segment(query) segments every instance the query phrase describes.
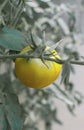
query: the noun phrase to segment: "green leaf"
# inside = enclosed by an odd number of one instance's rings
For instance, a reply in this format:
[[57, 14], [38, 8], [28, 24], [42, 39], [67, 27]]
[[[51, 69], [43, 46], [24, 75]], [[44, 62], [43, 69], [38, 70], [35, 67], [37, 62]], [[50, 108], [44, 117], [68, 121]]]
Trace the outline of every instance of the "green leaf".
[[74, 116], [75, 116], [75, 111], [74, 113], [75, 108], [75, 104], [74, 106], [71, 106], [67, 105], [67, 107], [70, 113]]
[[33, 8], [34, 8], [38, 7], [38, 3], [35, 1], [31, 2], [33, 1], [29, 1], [27, 2], [28, 6], [29, 6]]
[[50, 88], [56, 98], [64, 102], [68, 105], [70, 106], [74, 106], [75, 102], [75, 100], [72, 95], [67, 92], [68, 91], [63, 91], [57, 84], [53, 83], [54, 86], [51, 88]]
[[31, 39], [33, 46], [34, 44], [33, 43], [37, 44], [35, 45], [38, 46], [42, 43], [42, 39], [41, 38], [37, 36], [32, 32], [31, 35]]
[[65, 21], [61, 18], [59, 17], [57, 20], [58, 23], [65, 35], [70, 35], [70, 31], [68, 26]]
[[83, 102], [84, 102], [84, 97], [80, 92], [76, 91], [74, 93], [74, 97], [77, 102], [78, 106], [79, 105]]
[[[65, 85], [67, 87], [69, 82], [70, 72], [70, 67], [71, 69], [70, 65], [71, 67], [70, 63], [66, 62], [68, 63], [63, 64], [63, 68], [62, 75], [61, 84], [63, 82]], [[67, 88], [66, 88], [66, 89], [67, 89]]]
[[46, 3], [52, 1], [50, 0], [39, 0]]
[[2, 104], [0, 104], [0, 130], [7, 130], [7, 123], [5, 118], [4, 109]]
[[13, 50], [19, 51], [24, 48], [27, 44], [26, 41], [26, 37], [19, 31], [15, 29], [6, 27], [3, 27], [0, 33], [0, 46], [1, 46], [8, 49]]
[[11, 129], [12, 130], [22, 130], [23, 126], [23, 120], [21, 114], [21, 109], [16, 96], [15, 94], [7, 94], [6, 92], [5, 97], [5, 111], [6, 117], [8, 121], [9, 125]]

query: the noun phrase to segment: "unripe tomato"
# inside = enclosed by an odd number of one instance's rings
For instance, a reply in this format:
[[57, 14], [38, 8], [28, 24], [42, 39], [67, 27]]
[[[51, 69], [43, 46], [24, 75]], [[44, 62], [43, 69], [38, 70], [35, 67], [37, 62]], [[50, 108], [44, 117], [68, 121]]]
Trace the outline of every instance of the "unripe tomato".
[[[27, 86], [33, 88], [43, 88], [49, 85], [55, 81], [58, 77], [60, 73], [62, 66], [62, 65], [55, 62], [54, 61], [44, 60], [45, 64], [44, 64], [40, 58], [32, 58], [28, 59], [24, 58], [16, 58], [15, 63], [15, 69], [16, 75], [21, 82]], [[20, 53], [21, 54], [23, 54], [29, 51], [30, 50], [32, 49], [28, 46], [24, 48]], [[57, 54], [57, 53], [54, 49], [53, 51], [56, 55], [56, 57], [60, 58]], [[55, 58], [53, 55], [52, 58]], [[48, 48], [50, 47], [45, 47]]]

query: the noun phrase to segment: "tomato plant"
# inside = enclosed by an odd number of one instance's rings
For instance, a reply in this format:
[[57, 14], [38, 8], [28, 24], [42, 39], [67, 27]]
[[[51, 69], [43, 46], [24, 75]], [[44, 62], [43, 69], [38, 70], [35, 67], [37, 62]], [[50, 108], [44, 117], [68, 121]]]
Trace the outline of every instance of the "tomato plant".
[[[44, 125], [46, 130], [51, 130], [52, 122], [56, 121], [54, 122], [61, 124], [63, 123], [59, 119], [57, 111], [59, 106], [52, 102], [53, 98], [58, 99], [64, 102], [71, 113], [74, 114], [75, 107], [81, 103], [84, 98], [82, 94], [74, 89], [74, 85], [69, 79], [71, 72], [74, 72], [73, 64], [78, 65], [84, 65], [84, 60], [83, 56], [81, 57], [79, 53], [75, 47], [78, 43], [78, 39], [82, 40], [78, 37], [81, 35], [76, 29], [76, 17], [75, 12], [71, 6], [66, 4], [62, 4], [58, 5], [50, 0], [37, 0], [33, 1], [23, 0], [1, 0], [0, 3], [0, 70], [0, 126], [0, 130], [32, 130], [39, 130], [39, 120], [44, 121]], [[59, 82], [55, 81], [60, 74], [61, 84]], [[69, 39], [66, 42], [62, 39]], [[43, 88], [41, 89], [34, 89], [36, 88]], [[34, 35], [31, 35], [32, 31]], [[51, 85], [48, 88], [47, 85]], [[18, 80], [20, 78], [21, 82]], [[46, 48], [49, 46], [49, 49]], [[32, 89], [28, 87], [34, 88]]]

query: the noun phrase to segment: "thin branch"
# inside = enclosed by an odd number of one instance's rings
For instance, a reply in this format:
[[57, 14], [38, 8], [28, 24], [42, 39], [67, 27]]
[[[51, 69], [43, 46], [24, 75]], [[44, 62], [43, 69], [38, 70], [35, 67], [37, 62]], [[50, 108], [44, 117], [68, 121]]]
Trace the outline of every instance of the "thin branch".
[[74, 61], [76, 60], [72, 61], [74, 60], [70, 61], [71, 64], [82, 65], [84, 65], [84, 61]]
[[[43, 56], [45, 57], [42, 57], [46, 60], [54, 61], [55, 62], [61, 64], [63, 64], [68, 61], [68, 60], [69, 59], [63, 60], [57, 58], [55, 59]], [[80, 61], [72, 60], [68, 62], [72, 63], [70, 64], [80, 65], [84, 65], [84, 61]]]
[[23, 6], [23, 2], [21, 2], [20, 5], [19, 5], [17, 10], [16, 13], [15, 17], [14, 17], [12, 25], [15, 26], [16, 26], [17, 23], [23, 10], [22, 11]]
[[5, 6], [8, 2], [10, 0], [5, 0], [0, 7], [0, 13], [2, 11]]
[[[19, 54], [15, 54], [13, 55], [0, 55], [0, 59], [11, 59], [22, 58], [37, 58], [41, 59], [42, 58], [39, 56], [34, 57], [36, 56], [34, 55], [35, 56], [31, 55]], [[53, 61], [60, 64], [64, 64], [67, 60], [68, 62], [68, 60], [69, 59], [63, 60], [57, 58], [53, 59], [55, 58], [51, 58], [46, 56], [42, 56], [43, 59], [46, 60]], [[72, 60], [70, 61], [69, 61], [71, 64], [80, 65], [84, 65], [84, 61], [80, 61]]]

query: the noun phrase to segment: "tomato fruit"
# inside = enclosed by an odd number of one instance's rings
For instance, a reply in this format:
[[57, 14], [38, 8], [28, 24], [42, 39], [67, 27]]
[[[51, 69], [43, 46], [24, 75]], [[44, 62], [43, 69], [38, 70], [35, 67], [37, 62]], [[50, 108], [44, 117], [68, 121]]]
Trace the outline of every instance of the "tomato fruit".
[[[30, 59], [24, 58], [16, 58], [15, 63], [15, 69], [16, 75], [21, 82], [27, 86], [33, 88], [39, 88], [37, 89], [43, 88], [49, 85], [55, 81], [58, 77], [60, 73], [62, 66], [62, 65], [55, 62], [54, 61], [44, 60], [45, 64], [43, 62], [40, 58], [28, 58]], [[31, 50], [32, 49], [28, 46], [24, 48], [20, 53], [21, 54], [23, 54]], [[57, 53], [54, 49], [52, 52], [56, 53], [56, 57], [60, 58], [57, 54]], [[55, 58], [53, 55], [52, 58]]]

